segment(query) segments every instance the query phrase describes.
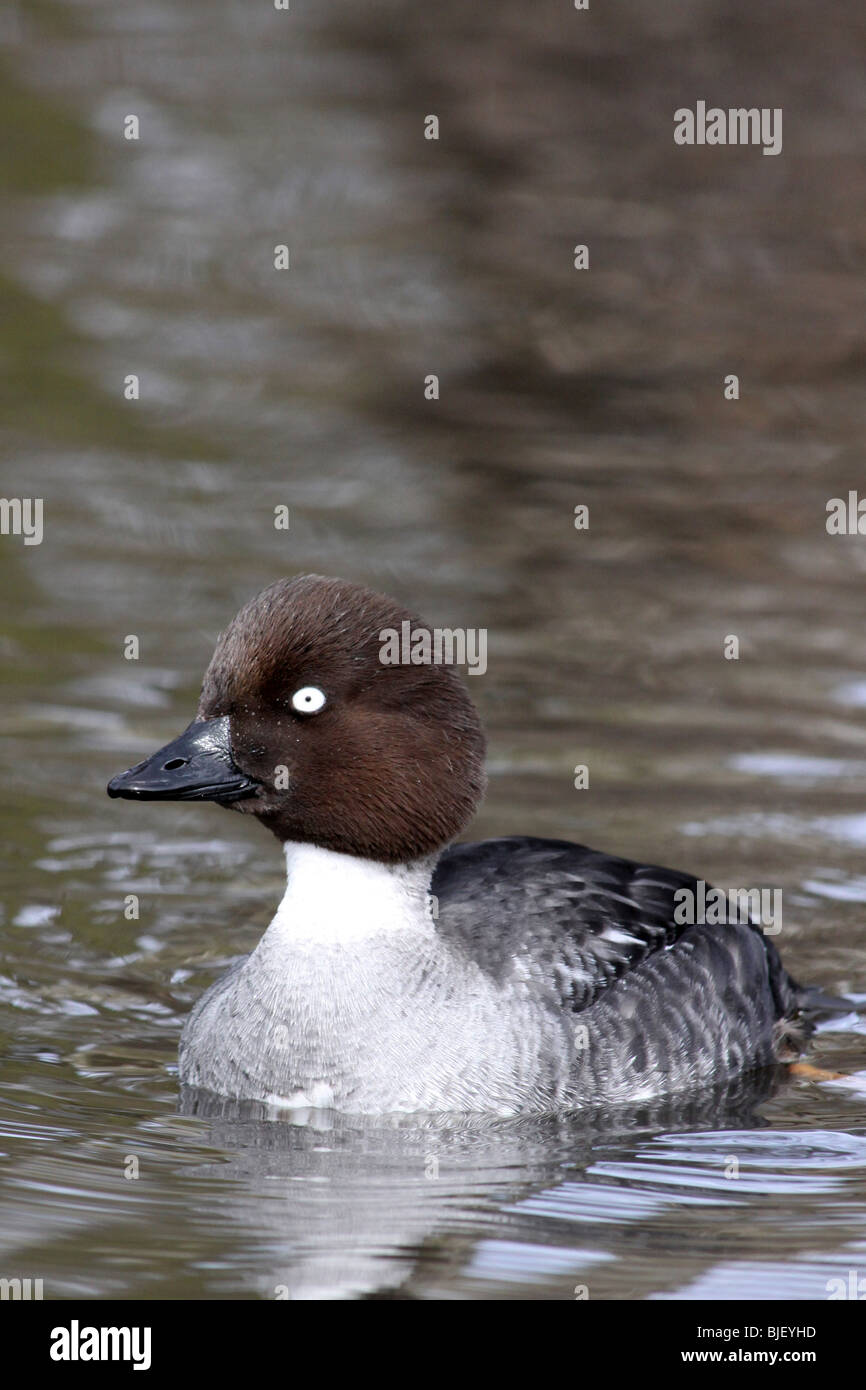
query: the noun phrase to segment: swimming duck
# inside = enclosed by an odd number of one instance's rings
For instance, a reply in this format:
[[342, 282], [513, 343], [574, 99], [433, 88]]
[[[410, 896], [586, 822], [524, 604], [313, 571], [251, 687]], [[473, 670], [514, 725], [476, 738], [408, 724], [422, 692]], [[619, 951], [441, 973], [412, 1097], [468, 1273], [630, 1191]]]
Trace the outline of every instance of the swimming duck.
[[138, 800], [208, 800], [259, 820], [283, 846], [287, 871], [286, 891], [259, 945], [205, 992], [189, 1015], [180, 1042], [180, 1081], [218, 1094], [289, 1109], [326, 1107], [361, 1113], [453, 1111], [513, 1114], [639, 1103], [704, 1087], [794, 1057], [808, 1033], [807, 993], [790, 978], [761, 926], [743, 922], [714, 925], [677, 922], [676, 894], [699, 889], [694, 877], [561, 841], [519, 836], [457, 844], [484, 794], [485, 733], [465, 685], [452, 665], [384, 662], [383, 633], [427, 626], [391, 599], [341, 579], [306, 575], [274, 583], [247, 603], [219, 639], [204, 681], [196, 717], [180, 737], [108, 783], [109, 796]]

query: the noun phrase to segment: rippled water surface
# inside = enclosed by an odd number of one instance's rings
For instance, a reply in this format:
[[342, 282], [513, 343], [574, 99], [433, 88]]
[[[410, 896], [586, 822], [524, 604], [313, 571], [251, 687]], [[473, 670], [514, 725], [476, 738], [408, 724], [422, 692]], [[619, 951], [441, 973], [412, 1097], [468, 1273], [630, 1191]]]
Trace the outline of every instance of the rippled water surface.
[[[830, 1281], [866, 1264], [866, 978], [864, 537], [826, 535], [825, 502], [865, 482], [866, 24], [852, 0], [819, 25], [807, 0], [649, 5], [630, 0], [580, 13], [561, 3], [292, 5], [35, 0], [5, 11], [0, 30], [4, 122], [0, 347], [4, 495], [44, 498], [43, 544], [0, 536], [3, 824], [0, 984], [0, 1275], [43, 1277], [46, 1296], [553, 1298], [826, 1298]], [[470, 682], [491, 734], [491, 788], [473, 835], [521, 832], [569, 838], [685, 869], [721, 885], [782, 888], [781, 950], [793, 974], [852, 996], [851, 1012], [821, 1029], [810, 1058], [849, 1082], [760, 1077], [730, 1093], [639, 1114], [525, 1121], [368, 1122], [319, 1113], [291, 1123], [177, 1096], [178, 1031], [193, 1000], [264, 928], [282, 886], [277, 846], [256, 827], [213, 806], [111, 804], [104, 782], [187, 724], [216, 634], [246, 597], [277, 576], [313, 568], [385, 588], [436, 622], [489, 629], [489, 672]], [[697, 101], [784, 108], [784, 153], [674, 146], [672, 112]], [[573, 270], [574, 244], [590, 245], [590, 272]], [[422, 139], [426, 114], [440, 116], [440, 141]], [[291, 270], [272, 270], [278, 243], [290, 246]], [[741, 399], [725, 401], [722, 379], [739, 374]], [[123, 400], [127, 374], [140, 376], [141, 400]], [[576, 764], [590, 766], [590, 790], [573, 789]], [[127, 114], [140, 117], [140, 140], [122, 139]], [[440, 376], [440, 400], [423, 399], [427, 374]], [[123, 660], [127, 635], [140, 638], [140, 661]], [[576, 505], [589, 505], [590, 530], [574, 530]], [[721, 656], [729, 634], [740, 637], [739, 661]], [[273, 528], [278, 505], [290, 507], [290, 530]], [[126, 895], [139, 896], [139, 920], [124, 917]]]

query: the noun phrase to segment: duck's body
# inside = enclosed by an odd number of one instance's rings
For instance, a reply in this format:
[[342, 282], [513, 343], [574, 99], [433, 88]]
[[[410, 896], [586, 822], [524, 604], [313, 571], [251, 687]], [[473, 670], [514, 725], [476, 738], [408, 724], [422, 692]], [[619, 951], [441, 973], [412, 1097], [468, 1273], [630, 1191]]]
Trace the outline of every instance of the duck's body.
[[404, 616], [390, 601], [336, 581], [307, 577], [269, 589], [246, 607], [221, 640], [205, 682], [198, 718], [182, 738], [110, 785], [114, 796], [212, 798], [258, 815], [286, 846], [287, 889], [276, 916], [255, 951], [237, 964], [200, 999], [186, 1023], [179, 1052], [181, 1081], [227, 1096], [287, 1107], [331, 1107], [354, 1112], [433, 1111], [535, 1112], [640, 1102], [725, 1081], [744, 1071], [790, 1058], [807, 1031], [800, 1014], [804, 999], [759, 926], [735, 921], [720, 925], [679, 925], [674, 893], [699, 890], [696, 879], [561, 842], [520, 838], [441, 846], [461, 829], [480, 794], [483, 736], [462, 685], [445, 669], [386, 668], [371, 661], [372, 642]]
[[797, 993], [771, 944], [751, 925], [675, 927], [673, 891], [695, 881], [560, 842], [515, 838], [452, 846], [434, 866], [428, 861], [394, 868], [300, 845], [289, 847], [286, 897], [257, 949], [218, 981], [196, 1005], [183, 1031], [180, 1076], [186, 1084], [284, 1107], [329, 1107], [360, 1112], [449, 1110], [518, 1113], [638, 1102], [727, 1080], [747, 1068], [773, 1064], [797, 1015]]

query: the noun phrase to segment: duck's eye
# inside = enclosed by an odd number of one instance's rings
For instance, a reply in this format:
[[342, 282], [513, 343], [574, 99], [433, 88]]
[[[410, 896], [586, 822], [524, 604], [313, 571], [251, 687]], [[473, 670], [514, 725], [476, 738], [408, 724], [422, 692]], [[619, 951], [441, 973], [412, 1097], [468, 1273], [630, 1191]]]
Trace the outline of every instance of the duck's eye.
[[297, 690], [293, 695], [291, 701], [292, 707], [298, 712], [304, 714], [312, 714], [321, 710], [326, 702], [326, 697], [322, 690], [316, 687], [308, 686]]

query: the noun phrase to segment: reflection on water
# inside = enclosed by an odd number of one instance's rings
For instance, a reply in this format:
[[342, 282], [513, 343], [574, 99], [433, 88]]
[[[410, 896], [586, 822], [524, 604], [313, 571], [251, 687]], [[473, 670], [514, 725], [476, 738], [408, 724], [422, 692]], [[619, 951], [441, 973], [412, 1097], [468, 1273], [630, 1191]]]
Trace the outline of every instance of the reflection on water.
[[[665, 1163], [667, 1179], [680, 1189], [667, 1198], [654, 1195], [651, 1184], [659, 1179], [652, 1162], [641, 1162], [634, 1145], [657, 1128], [706, 1123], [755, 1123], [755, 1105], [772, 1092], [773, 1078], [764, 1075], [699, 1100], [589, 1116], [506, 1120], [471, 1117], [405, 1117], [382, 1121], [310, 1111], [279, 1123], [260, 1106], [225, 1102], [201, 1092], [185, 1091], [180, 1099], [183, 1112], [211, 1118], [210, 1140], [231, 1157], [228, 1172], [241, 1179], [219, 1204], [222, 1215], [245, 1230], [262, 1223], [269, 1231], [268, 1254], [280, 1263], [261, 1272], [259, 1293], [271, 1297], [278, 1286], [291, 1298], [342, 1297], [394, 1289], [406, 1297], [478, 1292], [502, 1279], [513, 1282], [519, 1270], [543, 1297], [573, 1296], [571, 1286], [581, 1271], [622, 1257], [596, 1227], [641, 1220], [649, 1228], [661, 1212], [697, 1203], [726, 1204], [747, 1197], [748, 1185], [726, 1183], [718, 1167], [718, 1134], [712, 1135], [717, 1151], [700, 1176], [701, 1195], [685, 1194], [686, 1180]], [[837, 1166], [866, 1166], [866, 1139], [835, 1145], [830, 1135], [826, 1151]], [[748, 1160], [754, 1137], [735, 1132], [725, 1143]], [[804, 1197], [816, 1189], [792, 1176], [788, 1185]], [[757, 1188], [766, 1195], [785, 1192], [776, 1180]], [[683, 1144], [694, 1143], [699, 1156], [702, 1134], [685, 1134]], [[225, 1167], [202, 1167], [201, 1174], [226, 1173]], [[834, 1190], [834, 1180], [826, 1175], [823, 1190]], [[582, 1236], [575, 1249], [575, 1224]]]
[[[473, 832], [550, 834], [685, 868], [713, 882], [781, 887], [786, 908], [780, 946], [794, 974], [853, 997], [851, 1014], [821, 1027], [814, 1056], [831, 1069], [863, 1073], [864, 907], [862, 537], [827, 537], [824, 506], [862, 479], [865, 63], [853, 0], [822, 26], [805, 0], [718, 6], [622, 4], [598, 14], [508, 0], [482, 19], [451, 0], [436, 5], [292, 7], [41, 2], [7, 9], [0, 24], [5, 125], [0, 334], [4, 495], [44, 498], [44, 543], [0, 537], [3, 803], [0, 1125], [0, 1273], [44, 1277], [46, 1296], [375, 1296], [591, 1298], [826, 1298], [829, 1279], [865, 1266], [864, 1086], [759, 1078], [738, 1093], [650, 1114], [510, 1123], [367, 1124], [334, 1116], [279, 1123], [176, 1096], [176, 1038], [190, 1002], [260, 933], [282, 889], [275, 845], [211, 806], [116, 807], [102, 795], [107, 777], [187, 722], [216, 633], [249, 595], [279, 575], [312, 568], [383, 587], [436, 622], [489, 629], [489, 672], [472, 684], [491, 734], [491, 793]], [[675, 148], [671, 113], [698, 99], [785, 108], [784, 153]], [[591, 766], [591, 790], [574, 792], [574, 764]], [[590, 245], [591, 271], [573, 270], [575, 243]], [[273, 247], [290, 245], [291, 271], [273, 271]], [[742, 398], [726, 403], [721, 381], [738, 373]], [[440, 141], [422, 140], [427, 113], [440, 115]], [[741, 637], [738, 663], [720, 657], [729, 633]], [[122, 660], [126, 635], [139, 636], [141, 660]], [[139, 142], [121, 136], [129, 112], [140, 116]], [[274, 530], [275, 506], [290, 507], [290, 530]], [[590, 530], [574, 530], [576, 505], [590, 507]], [[130, 372], [141, 380], [138, 402], [122, 394]], [[428, 374], [440, 377], [439, 400], [423, 398]]]

